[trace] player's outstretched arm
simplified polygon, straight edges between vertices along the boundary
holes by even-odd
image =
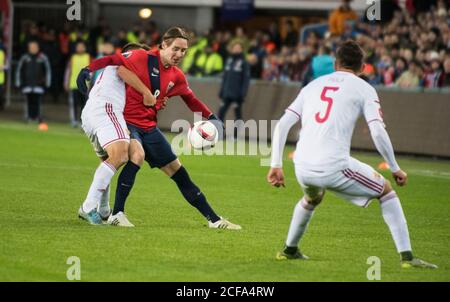
[[[107,56],[97,59],[93,60],[88,66],[82,69],[79,73],[77,77],[77,85],[78,89],[82,94],[87,95],[88,89],[85,81],[89,81],[91,77],[91,73],[100,69],[104,68],[108,66],[115,65],[115,66],[124,64],[123,62],[118,54]]]
[[[267,181],[272,185],[277,187],[285,185],[284,181],[284,177],[282,167],[283,153],[288,134],[293,125],[299,121],[298,116],[294,113],[287,110],[275,127],[273,136],[272,141],[272,147],[271,168],[267,176]]]
[[[120,54],[114,54],[112,55],[111,55],[96,59],[91,62],[87,68],[90,72],[93,72],[106,67],[109,66],[116,66],[123,65],[123,62]]]
[[[373,141],[378,151],[389,165],[394,178],[397,184],[401,186],[405,185],[407,181],[407,174],[403,171],[400,168],[396,161],[394,152],[393,147],[387,132],[384,127],[383,123],[379,120],[375,120],[368,124]]]
[[[141,81],[137,75],[125,67],[120,65],[117,71],[118,76],[126,83],[132,87],[137,91],[143,95],[143,102],[145,106],[153,106],[155,105],[157,101],[155,96],[151,93],[150,89]]]

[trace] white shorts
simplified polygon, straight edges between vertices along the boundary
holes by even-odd
[[[116,108],[112,104],[99,99],[100,100],[92,100],[86,104],[81,116],[82,122],[82,127],[91,142],[98,157],[103,157],[107,155],[107,153],[105,149],[108,145],[117,141],[130,141],[129,131],[128,130],[123,115],[122,109]]]
[[[333,192],[338,196],[358,206],[367,207],[372,199],[379,198],[384,190],[385,181],[384,177],[377,172],[371,167],[351,157],[347,168],[331,173],[303,170],[299,166],[295,165],[296,177],[304,192],[308,197],[313,199],[325,193],[325,189]]]

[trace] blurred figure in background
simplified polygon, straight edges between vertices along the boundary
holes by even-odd
[[[213,76],[217,75],[222,72],[223,68],[223,61],[221,56],[216,52],[214,52],[211,44],[208,44],[203,51],[200,51],[198,57],[197,55],[194,63],[195,67],[195,71],[193,71],[194,75],[198,77]]]
[[[69,113],[72,127],[77,127],[81,122],[81,112],[86,102],[86,98],[78,89],[76,81],[78,75],[81,70],[82,69],[90,64],[91,59],[89,53],[86,52],[86,46],[84,42],[79,40],[75,47],[75,54],[70,58],[66,69],[65,78],[65,82],[64,86],[66,90],[69,94]]]
[[[331,49],[327,46],[320,46],[317,55],[313,57],[311,66],[312,70],[313,79],[315,79],[321,76],[334,72],[334,59],[331,54],[332,54]]]
[[[235,116],[236,120],[242,120],[242,115],[241,108],[248,90],[250,79],[250,67],[244,56],[244,48],[242,43],[236,40],[230,46],[230,55],[226,60],[224,73],[219,96],[222,101],[221,105],[219,109],[218,118],[223,121],[226,114],[231,104],[234,104],[235,108]]]
[[[438,88],[443,86],[444,76],[444,74],[441,68],[440,63],[439,55],[435,52],[433,52],[431,57],[430,60],[430,66],[426,73],[425,72],[424,81],[424,87],[427,88]]]
[[[0,39],[0,110],[1,112],[4,108],[5,104],[5,71],[7,68],[6,54],[4,50],[3,44],[1,38]]]
[[[346,27],[346,22],[351,20],[356,21],[358,18],[357,14],[351,9],[350,4],[351,0],[343,0],[341,6],[332,12],[329,18],[329,30],[330,34],[334,36],[338,36],[342,35],[345,31]]]
[[[48,92],[51,96],[54,103],[57,103],[60,95],[62,91],[62,80],[64,73],[64,65],[61,64],[62,54],[59,46],[57,42],[57,36],[55,28],[49,28],[47,32],[42,36],[41,47],[42,52],[45,53],[48,58],[50,64],[52,77],[51,85]]]
[[[294,24],[292,20],[288,20],[286,23],[286,28],[287,32],[283,42],[284,46],[293,47],[297,46],[297,44],[299,40],[299,35],[298,31],[294,28]],[[274,43],[276,43],[275,40]]]
[[[443,85],[443,87],[450,88],[450,56],[446,58],[443,65],[444,67]]]
[[[51,70],[49,61],[46,55],[40,52],[40,48],[38,42],[29,40],[28,45],[28,52],[21,57],[19,61],[16,73],[16,86],[21,89],[22,93],[26,96],[25,117],[28,122],[33,121],[44,122],[41,113],[41,107],[42,97],[45,92],[45,89],[50,87],[51,83]]]
[[[102,57],[111,55],[115,53],[115,49],[114,45],[111,41],[107,41],[100,44],[99,44],[98,48],[98,52],[97,59]],[[95,72],[91,80],[91,83],[95,83],[95,82],[98,77],[102,72],[105,69],[100,69]]]
[[[420,83],[420,78],[421,72],[419,64],[417,61],[413,61],[409,63],[408,70],[402,73],[400,77],[395,83],[398,87],[403,88],[415,88],[420,87],[421,81]]]

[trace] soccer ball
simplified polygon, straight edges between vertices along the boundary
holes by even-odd
[[[218,141],[219,137],[217,129],[214,124],[208,121],[199,121],[195,123],[189,130],[188,135],[188,139],[190,144],[194,149],[207,150],[215,146]]]

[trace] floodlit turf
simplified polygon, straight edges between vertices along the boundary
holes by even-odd
[[[202,216],[184,200],[173,182],[159,171],[144,166],[137,177],[136,183],[127,204],[127,214],[136,227],[131,229],[105,226],[91,226],[77,218],[77,211],[86,194],[98,161],[86,137],[78,130],[62,125],[49,124],[49,132],[38,132],[37,126],[0,121],[0,281],[65,281],[68,267],[66,263],[68,256],[78,256],[81,262],[81,281],[367,281],[367,257],[376,256],[381,259],[381,281],[450,281],[450,162],[399,158],[400,165],[409,173],[410,179],[407,187],[397,189],[407,216],[414,252],[419,256],[438,265],[439,270],[400,270],[399,259],[377,203],[373,202],[368,209],[360,209],[328,194],[316,212],[302,243],[302,251],[312,259],[308,261],[279,262],[273,257],[283,245],[294,205],[301,196],[301,191],[295,179],[292,164],[286,157],[285,166],[287,185],[285,189],[275,189],[266,184],[265,179],[268,167],[261,167],[259,156],[180,156],[193,179],[202,190],[218,213],[243,226],[243,231],[209,230]],[[356,153],[356,157],[374,166],[382,160],[378,156]],[[116,186],[116,176],[112,183],[114,190]]]

